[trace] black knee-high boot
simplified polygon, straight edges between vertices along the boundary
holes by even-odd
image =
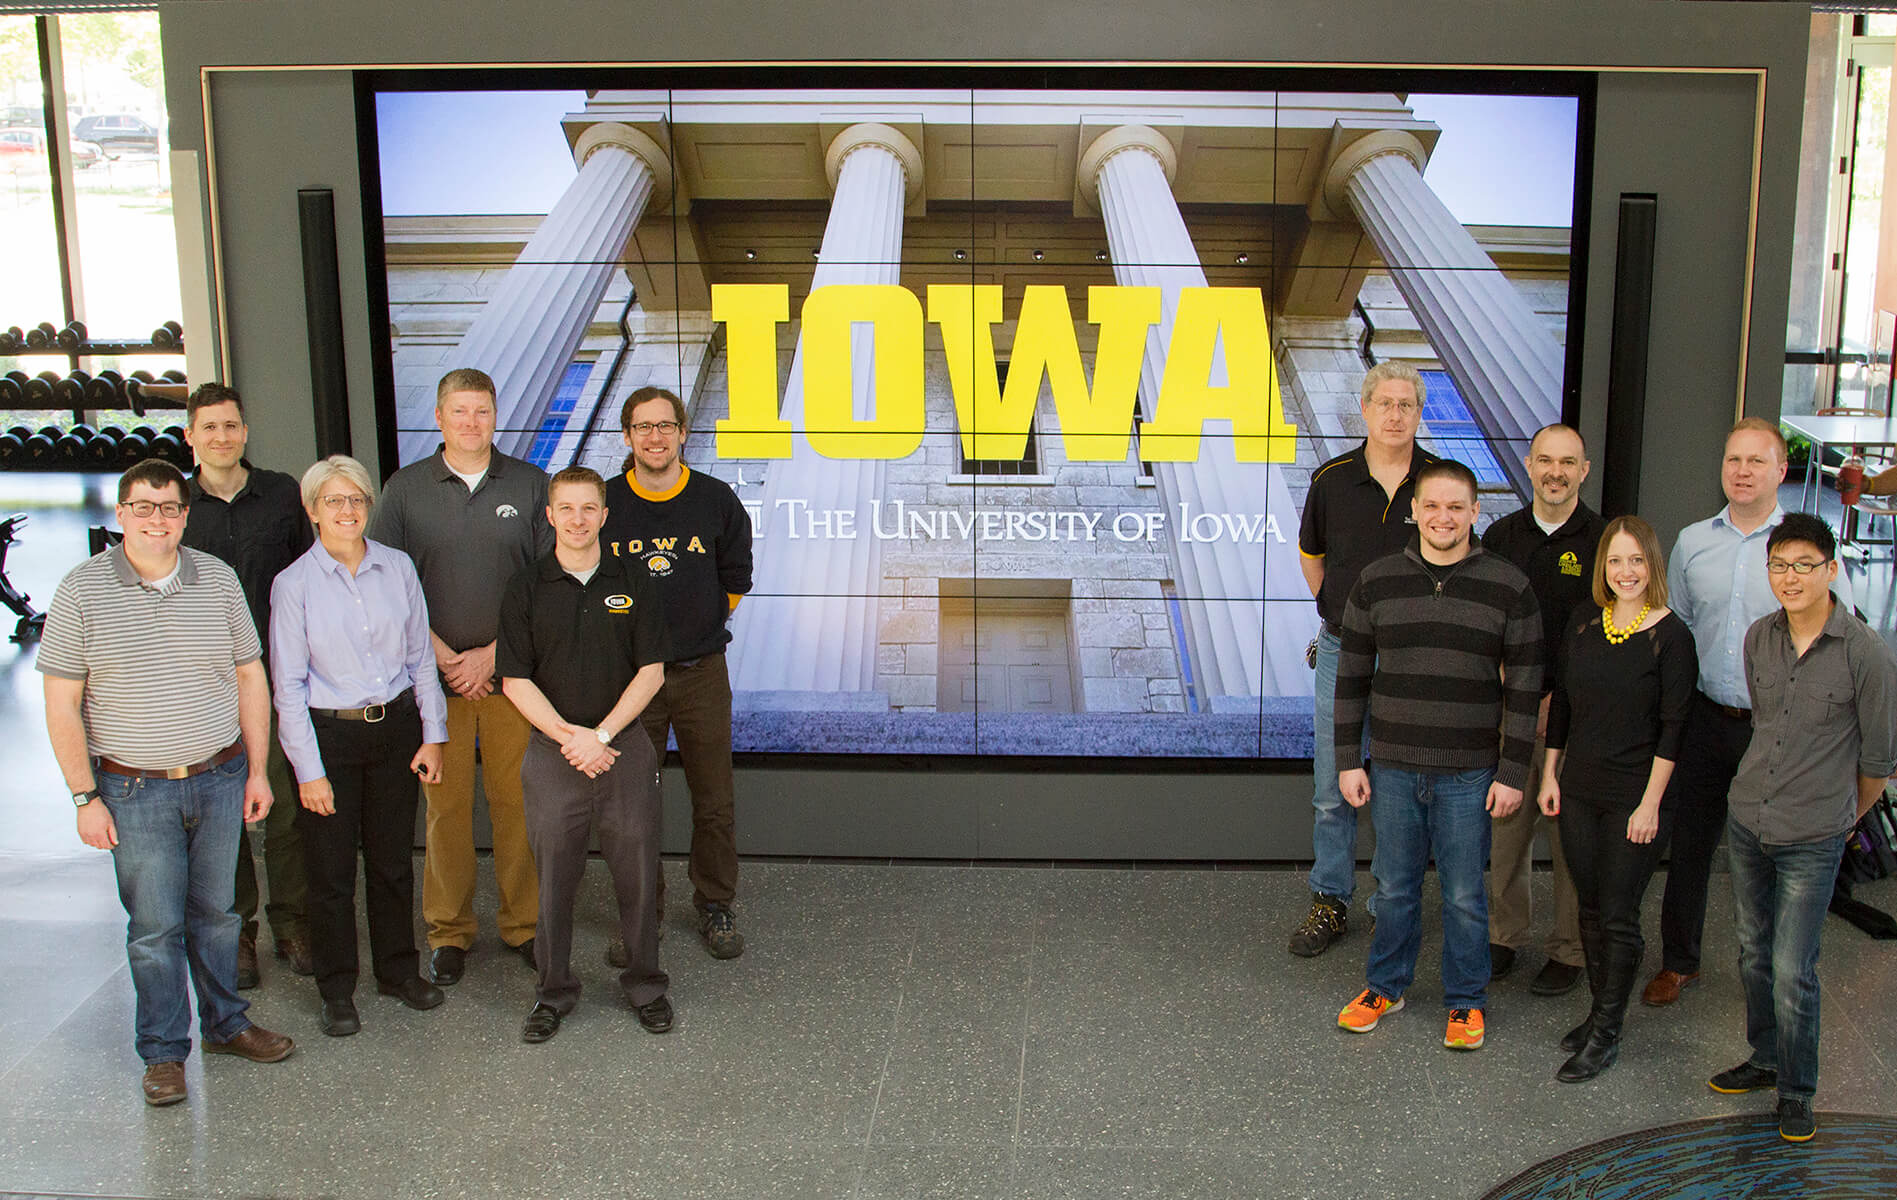
[[[1595,1022],[1596,1014],[1605,983],[1605,962],[1606,954],[1598,910],[1583,906],[1578,913],[1579,936],[1582,943],[1591,999],[1590,1013],[1582,1022],[1562,1037],[1560,1048],[1571,1054],[1579,1052],[1585,1045]]]
[[[1557,1078],[1564,1082],[1578,1082],[1593,1078],[1612,1065],[1617,1060],[1623,1019],[1634,981],[1639,969],[1642,948],[1637,941],[1631,946],[1616,938],[1608,945],[1601,990],[1597,993],[1591,1019],[1592,1025],[1584,1046],[1557,1071]]]

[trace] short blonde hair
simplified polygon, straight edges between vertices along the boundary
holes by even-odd
[[[1763,434],[1771,440],[1777,449],[1780,463],[1788,462],[1789,456],[1788,444],[1783,432],[1777,422],[1757,417],[1746,417],[1737,421],[1727,435],[1726,442],[1730,441],[1731,437],[1741,432],[1751,431]]]
[[[301,479],[301,495],[305,510],[313,512],[325,486],[334,479],[340,478],[355,486],[368,498],[369,505],[372,509],[377,500],[375,488],[367,469],[357,459],[337,453],[319,461],[306,470]]]
[[[465,367],[450,370],[438,382],[435,406],[438,411],[449,394],[459,391],[485,392],[492,402],[497,403],[497,392],[491,377],[479,369]]]
[[[1592,579],[1592,596],[1595,604],[1604,608],[1611,605],[1615,598],[1605,579],[1608,549],[1615,535],[1625,532],[1637,542],[1648,566],[1649,574],[1643,601],[1656,609],[1666,606],[1669,594],[1666,579],[1666,566],[1657,533],[1647,521],[1635,515],[1615,517],[1606,526],[1597,546]]]
[[[1374,366],[1365,374],[1361,386],[1360,404],[1365,407],[1370,403],[1373,392],[1380,383],[1391,380],[1408,382],[1414,390],[1416,401],[1420,408],[1425,399],[1426,386],[1419,372],[1408,363],[1397,361],[1387,361]]]

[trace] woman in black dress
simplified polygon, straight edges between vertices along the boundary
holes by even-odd
[[[1558,817],[1560,836],[1579,901],[1579,922],[1592,998],[1590,1014],[1560,1042],[1572,1055],[1556,1073],[1564,1083],[1592,1079],[1616,1060],[1625,1009],[1645,951],[1640,922],[1642,897],[1660,856],[1661,801],[1678,756],[1697,675],[1696,649],[1689,629],[1668,608],[1664,561],[1653,528],[1639,517],[1627,516],[1609,522],[1597,548],[1592,591],[1598,608],[1577,613],[1566,630],[1557,657],[1547,733],[1547,753],[1538,803],[1544,814]]]

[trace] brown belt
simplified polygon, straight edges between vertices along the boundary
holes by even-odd
[[[1728,718],[1750,722],[1752,718],[1751,710],[1723,704],[1713,700],[1702,691],[1700,695],[1703,700]]]
[[[102,757],[97,760],[96,769],[104,772],[137,778],[179,780],[195,776],[227,763],[243,752],[242,740],[240,739],[207,760],[186,766],[164,769],[147,769],[128,766]]]

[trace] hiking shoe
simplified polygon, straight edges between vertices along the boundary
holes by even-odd
[[[1481,1048],[1485,1039],[1485,1027],[1483,1009],[1455,1009],[1450,1012],[1444,1039],[1445,1047],[1456,1050],[1472,1051]]]
[[[723,904],[711,903],[700,910],[699,933],[709,954],[716,959],[732,959],[742,954],[744,947],[744,938],[736,929],[734,916],[729,907]]]
[[[1719,1093],[1737,1095],[1759,1090],[1775,1089],[1777,1085],[1777,1075],[1775,1070],[1758,1068],[1748,1061],[1711,1077],[1707,1083],[1710,1088]]]
[[[1290,937],[1288,948],[1291,954],[1307,958],[1319,956],[1348,931],[1347,906],[1341,901],[1314,892],[1311,908],[1303,920]]]
[[[1812,1140],[1817,1130],[1814,1114],[1810,1102],[1791,1098],[1780,1098],[1777,1107],[1777,1117],[1780,1136],[1786,1142],[1800,1143]]]
[[[1388,999],[1367,988],[1339,1013],[1338,1024],[1342,1029],[1355,1033],[1367,1033],[1375,1029],[1383,1017],[1401,1010],[1405,1006],[1402,998]]]

